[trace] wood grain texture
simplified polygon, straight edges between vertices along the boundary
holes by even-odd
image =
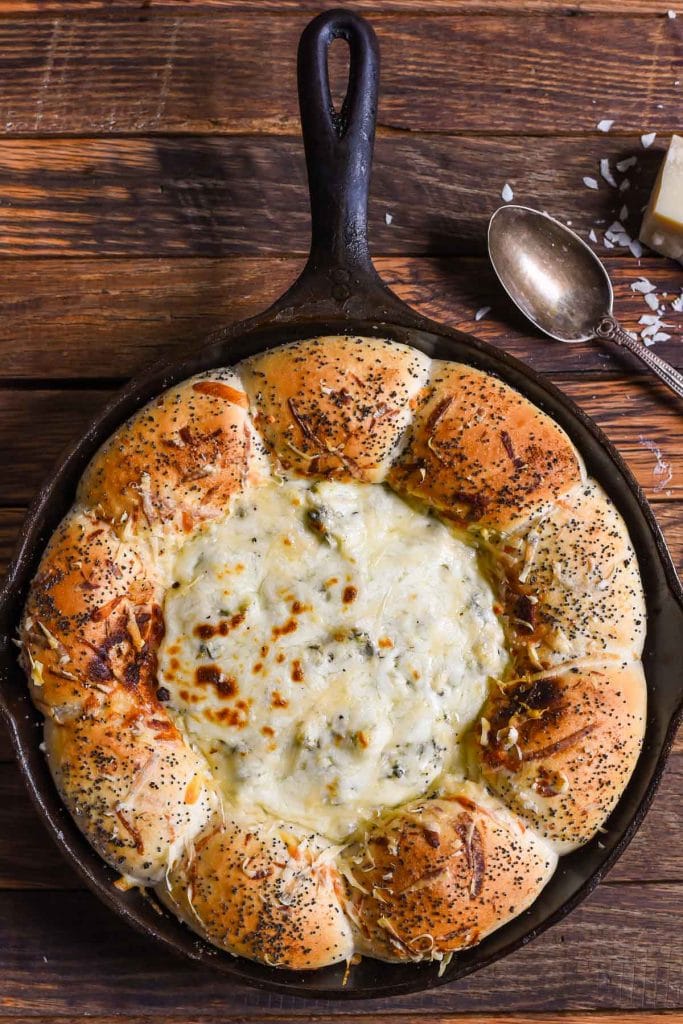
[[[294,278],[308,246],[309,216],[295,87],[295,52],[299,32],[309,18],[339,0],[0,0],[0,460],[0,569],[4,567],[28,501],[56,455],[108,398],[108,387],[155,359],[196,345],[217,326],[258,312]],[[517,201],[547,209],[586,235],[594,226],[615,287],[615,309],[630,330],[648,308],[630,286],[642,273],[673,299],[683,286],[679,264],[604,248],[603,231],[627,205],[626,228],[633,236],[670,131],[679,130],[683,73],[683,16],[667,19],[666,0],[354,0],[351,6],[369,15],[379,35],[384,60],[371,210],[371,239],[379,270],[400,295],[428,315],[482,336],[545,371],[594,415],[626,456],[650,495],[679,572],[683,572],[683,464],[681,406],[624,355],[592,346],[573,349],[538,338],[503,298],[484,259],[485,227],[507,181]],[[177,960],[132,932],[85,892],[50,840],[27,797],[0,723],[0,1023],[92,1024],[310,1022],[385,1024],[683,1024],[683,993],[682,734],[650,812],[626,854],[586,904],[524,950],[457,985],[401,999],[334,1005],[257,992]],[[625,192],[610,187],[600,175],[599,159],[617,160],[638,157]],[[655,350],[683,368],[682,316],[667,309],[670,339]],[[342,46],[332,53],[332,84],[337,91],[345,75]],[[656,455],[646,443],[658,447],[673,476],[662,490]],[[659,134],[653,149],[642,149],[639,135],[654,129]],[[601,118],[615,119],[609,135],[596,131]],[[599,190],[586,189],[583,176],[597,178]],[[491,313],[476,323],[473,313],[486,305]]]
[[[427,1016],[413,1011],[393,1013],[362,1012],[349,1014],[342,1011],[334,1016],[335,1024],[430,1024],[679,1024],[682,1016],[673,1011],[610,1013],[574,1013],[542,1014],[528,1013],[511,1015],[496,1013],[488,1013],[484,1015],[443,1012],[431,1013]],[[277,1010],[264,1012],[259,1009],[250,1009],[248,1017],[221,1014],[221,1021],[225,1024],[244,1024],[248,1020],[266,1021],[270,1024],[290,1024],[297,1021],[306,1021],[312,1024],[324,1024],[330,1017],[300,1013],[288,1013],[284,1015]],[[56,1017],[34,1016],[9,1016],[2,1014],[3,1024],[72,1024],[83,1019],[72,1015]],[[105,1016],[88,1016],[88,1024],[121,1024],[122,1017],[113,1014]],[[214,1018],[194,1015],[182,1017],[184,1024],[205,1024]],[[168,1015],[154,1015],[155,1024],[177,1024],[179,1018]],[[151,1018],[137,1016],[125,1018],[140,1024]]]
[[[297,137],[0,140],[0,256],[210,256],[306,253],[309,240],[309,215],[302,144]],[[438,254],[468,255],[484,253],[488,217],[501,203],[501,190],[507,181],[514,190],[515,201],[548,210],[585,236],[595,226],[601,253],[630,256],[628,250],[604,249],[601,235],[627,204],[626,228],[635,236],[667,140],[663,137],[645,151],[638,138],[489,138],[392,135],[378,139],[374,164],[370,227],[373,251],[379,255]],[[625,194],[601,179],[598,191],[584,187],[583,176],[599,177],[600,158],[615,162],[635,154],[639,164],[615,179],[631,181]]]
[[[287,133],[298,130],[295,60],[296,46],[311,10],[277,17],[231,11],[212,17],[150,10],[127,17],[0,20],[0,49],[13,74],[0,77],[0,130],[7,134],[120,134],[160,132],[201,133]],[[681,91],[674,68],[683,56],[683,22],[666,18],[612,18],[609,33],[602,19],[527,13],[522,17],[444,15],[425,20],[418,6],[408,17],[379,13],[372,18],[382,51],[382,90],[378,116],[380,126],[398,130],[500,135],[553,134],[570,131],[595,132],[598,120],[610,117],[618,132],[673,131],[679,127]],[[334,63],[333,84],[346,82],[341,53]]]
[[[269,14],[278,13],[304,12],[311,16],[339,6],[338,0],[0,0],[0,15],[15,16],[25,13],[48,16],[79,13],[134,14],[142,21],[157,12],[179,16],[184,15],[265,12]],[[518,17],[527,14],[544,13],[567,16],[594,14],[614,14],[614,0],[524,0],[523,6],[518,0],[419,0],[419,10],[427,15],[448,14],[513,14]],[[407,14],[415,14],[416,0],[354,0],[348,6],[368,16],[393,12]],[[630,16],[642,15],[667,16],[659,0],[626,0],[621,6]]]
[[[0,379],[66,379],[130,376],[156,358],[168,357],[200,345],[212,330],[263,311],[293,280],[304,263],[301,257],[236,257],[223,259],[95,260],[4,260],[0,277]],[[480,258],[381,257],[375,262],[381,275],[399,296],[429,317],[470,332],[506,350],[542,372],[642,372],[639,362],[619,349],[600,345],[567,346],[546,341],[516,310],[499,285],[487,261]],[[632,291],[631,286],[642,275],[652,282],[665,303],[668,342],[657,343],[656,352],[683,369],[683,315],[671,309],[671,301],[681,293],[681,270],[674,262],[653,258],[634,260],[611,258],[605,261],[614,285],[616,311],[627,330],[640,331],[639,317],[650,312],[642,295]],[[476,310],[492,306],[485,318],[475,322]]]
[[[82,888],[82,883],[70,869],[52,842],[31,804],[15,763],[0,764],[0,890],[67,889]],[[672,757],[654,802],[643,825],[629,848],[608,876],[610,884],[621,882],[683,882],[683,871],[678,844],[670,841],[683,830],[683,755],[677,754]]]
[[[255,992],[217,974],[176,960],[167,951],[136,935],[86,892],[0,892],[0,1014],[71,1014],[77,1001],[79,1015],[109,1013],[114,992],[117,1015],[170,1014],[177,1016],[224,1013],[227,1005],[237,1019],[261,1010],[298,1012],[301,1016],[323,1014],[329,1019],[352,1012],[421,1010],[424,1014],[453,1011],[508,1012],[601,1009],[673,1009],[680,1006],[683,975],[683,933],[680,927],[680,903],[683,885],[663,884],[613,886],[605,884],[563,922],[520,951],[456,984],[415,995],[363,1003],[334,1004]]]
[[[611,378],[603,376],[595,380],[558,375],[557,383],[596,420],[623,455],[648,497],[663,500],[683,498],[683,450],[680,444],[680,409],[674,396],[662,385],[651,378]],[[23,505],[29,500],[67,442],[75,439],[112,394],[108,391],[92,390],[38,390],[0,390],[0,459],[4,465],[3,479],[0,484],[0,505]],[[661,460],[648,447],[652,443],[660,450]],[[671,477],[660,468],[662,459],[670,469]]]
[[[401,1012],[401,1014],[368,1012],[349,1014],[342,1011],[334,1016],[335,1024],[438,1024],[674,1024],[682,1019],[675,1011],[611,1013],[592,1014],[584,1013],[535,1014],[531,1013],[509,1015],[497,1013],[484,1015],[447,1012],[431,1013],[427,1016],[413,1011]],[[324,1024],[328,1017],[298,1013],[284,1015],[276,1010],[263,1012],[251,1009],[248,1017],[221,1014],[221,1021],[225,1024],[244,1024],[248,1020],[266,1021],[270,1024],[291,1024],[296,1021],[307,1021],[311,1024]],[[3,1024],[63,1024],[72,1024],[83,1019],[71,1015],[58,1017],[32,1016],[7,1016],[2,1014]],[[113,1014],[105,1016],[88,1016],[88,1024],[121,1024],[121,1018]],[[155,1024],[177,1024],[178,1018],[168,1015],[154,1015]],[[184,1024],[206,1024],[209,1018],[194,1015],[183,1017]],[[136,1015],[132,1020],[139,1024],[148,1018],[142,1018]]]

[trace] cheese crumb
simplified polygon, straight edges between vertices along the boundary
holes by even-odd
[[[514,194],[512,189],[510,185],[506,182],[501,192],[502,199],[506,202],[510,202],[514,198]]]
[[[643,277],[639,277],[636,281],[631,283],[630,287],[632,291],[645,295],[650,292],[655,291],[655,286],[647,279]]]
[[[644,148],[649,148],[655,140],[656,136],[656,132],[653,132],[641,135],[641,143]]]
[[[597,125],[597,129],[602,132],[608,132],[614,124],[614,119],[604,119],[599,121]]]
[[[594,177],[583,176],[583,182],[585,186],[591,189],[597,190],[599,187],[598,182]]]
[[[608,158],[602,158],[600,161],[600,172],[603,178],[613,187],[617,188],[617,183],[611,171]]]

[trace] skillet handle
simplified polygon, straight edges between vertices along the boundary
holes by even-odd
[[[376,36],[368,22],[350,11],[338,9],[323,13],[310,22],[301,36],[298,52],[298,85],[301,119],[309,185],[312,226],[311,249],[307,263],[298,279],[263,315],[270,322],[305,322],[329,318],[349,320],[385,321],[414,326],[425,322],[383,284],[371,261],[368,244],[367,212],[377,108],[379,73],[379,51]],[[350,53],[348,90],[340,111],[333,108],[328,75],[328,53],[331,42],[340,38],[348,42]]]
[[[379,51],[375,33],[367,21],[349,11],[338,9],[324,13],[313,20],[303,32],[298,48],[298,86],[301,120],[309,183],[312,226],[310,261],[316,268],[371,269],[367,232],[367,211],[377,109],[379,74]],[[328,76],[328,53],[331,43],[340,37],[349,44],[350,58],[348,89],[340,111],[334,111]]]

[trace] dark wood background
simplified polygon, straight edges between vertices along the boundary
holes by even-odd
[[[6,560],[26,505],[57,454],[124,379],[154,358],[196,345],[213,327],[260,310],[281,292],[301,267],[308,240],[308,215],[295,86],[296,39],[310,16],[334,4],[272,0],[135,0],[0,0],[0,451],[0,548]],[[683,16],[667,18],[667,0],[364,0],[350,5],[371,17],[382,45],[383,71],[372,202],[372,245],[379,270],[400,295],[431,316],[479,334],[547,373],[597,420],[624,455],[650,498],[680,572],[683,563],[683,406],[627,357],[594,347],[568,348],[536,337],[502,296],[484,258],[485,226],[507,180],[519,201],[540,205],[585,234],[598,220],[609,226],[625,200],[633,235],[670,133],[682,128]],[[24,793],[6,738],[0,737],[0,1016],[8,1020],[167,1021],[403,1021],[562,1021],[682,1019],[683,743],[677,747],[647,822],[604,884],[568,919],[517,954],[454,986],[386,1002],[332,1006],[258,993],[174,959],[131,932],[84,891],[51,844]],[[681,266],[649,255],[641,259],[597,245],[614,279],[617,311],[632,330],[646,306],[629,284],[644,274],[672,298],[683,288]],[[583,187],[583,175],[597,177],[600,157],[617,160],[637,154],[628,192]],[[683,314],[670,313],[672,339],[656,350],[683,369]],[[648,441],[657,444],[673,475],[663,490]],[[643,150],[639,135],[656,130],[656,144]],[[474,311],[491,304],[490,317],[474,324]],[[608,135],[595,129],[602,117],[616,122]]]

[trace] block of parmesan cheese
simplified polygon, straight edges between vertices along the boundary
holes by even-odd
[[[683,262],[683,137],[674,135],[671,140],[670,146],[659,172],[644,216],[640,233],[640,240],[654,250]]]

